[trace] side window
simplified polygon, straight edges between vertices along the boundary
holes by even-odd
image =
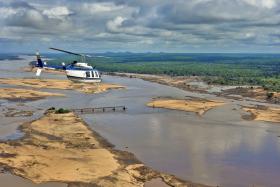
[[[86,77],[90,77],[90,72],[86,72]]]

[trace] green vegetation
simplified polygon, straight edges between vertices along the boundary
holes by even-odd
[[[267,99],[269,99],[273,98],[274,94],[275,93],[269,92],[267,94]]]
[[[121,72],[147,74],[164,74],[172,76],[201,76],[208,84],[235,85],[257,85],[262,86],[266,89],[272,91],[280,91],[280,55],[274,54],[186,54],[156,53],[143,53],[139,54],[135,53],[107,53],[103,54],[95,54],[93,58],[88,58],[87,60],[91,65],[96,66],[99,70],[109,72]],[[77,58],[70,55],[66,55],[55,55],[53,60],[48,63],[56,64],[56,65],[62,62],[70,63],[74,60],[78,60]]]
[[[60,108],[56,110],[56,108],[54,107],[49,108],[47,111],[52,111],[56,113],[57,114],[63,114],[71,112],[70,111],[70,110],[62,108]]]
[[[48,111],[52,111],[55,110],[55,107],[52,107],[48,109]]]
[[[71,110],[60,108],[54,112],[57,114],[63,114],[71,112],[69,111]]]

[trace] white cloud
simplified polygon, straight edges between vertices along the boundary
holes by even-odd
[[[151,45],[154,44],[154,41],[150,39],[143,39],[145,40],[141,40],[140,43],[141,44]]]
[[[245,33],[245,37],[247,38],[251,38],[255,37],[255,33]]]
[[[120,5],[120,6],[113,4],[115,3],[108,2],[104,2],[106,3],[86,3],[82,4],[82,9],[87,12],[84,13],[89,13],[94,14],[108,12],[120,10],[124,8],[124,6]]]
[[[0,19],[6,18],[12,15],[16,14],[16,10],[12,8],[4,7],[0,7],[0,15],[1,15]]]
[[[48,16],[50,18],[61,18],[69,15],[73,13],[66,7],[64,6],[57,6],[59,7],[50,8],[52,9],[47,9],[43,11],[43,14]]]
[[[71,45],[77,41],[81,42],[80,46],[91,46],[91,42],[101,41],[103,47],[117,46],[128,41],[130,46],[129,50],[137,49],[141,46],[146,45],[164,47],[162,44],[167,44],[172,48],[193,48],[206,49],[219,46],[226,46],[239,49],[239,45],[251,45],[253,49],[256,45],[265,47],[274,41],[280,31],[280,19],[279,15],[280,5],[278,0],[168,0],[143,0],[139,1],[125,0],[93,0],[84,2],[65,0],[50,0],[46,1],[26,0],[19,1],[15,0],[9,0],[9,2],[0,3],[0,37],[5,38],[24,38],[34,42],[42,38],[42,43],[52,41],[57,41]]]
[[[243,0],[249,4],[257,7],[266,8],[270,9],[275,7],[276,5],[276,1],[274,0]]]
[[[119,32],[120,29],[119,29],[122,25],[122,23],[127,19],[120,16],[118,16],[112,20],[108,21],[107,24],[107,29],[110,31],[115,32]]]

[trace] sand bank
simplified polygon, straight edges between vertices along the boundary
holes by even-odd
[[[36,100],[41,99],[46,97],[55,96],[64,96],[63,94],[53,93],[39,91],[26,89],[10,88],[0,88],[0,97],[1,99],[5,99],[15,101],[21,100],[19,101],[32,100]]]
[[[161,99],[156,99],[148,103],[147,106],[152,107],[163,108],[176,110],[180,110],[190,112],[194,112],[200,115],[202,115],[206,112],[211,109],[225,104],[225,103],[221,101],[209,100],[197,98],[185,99],[172,99],[162,98],[164,99],[159,98]]]
[[[279,104],[280,102],[280,92],[271,92],[264,89],[260,87],[235,87],[237,88],[228,89],[223,91],[220,95],[222,96],[229,97],[233,95],[237,95],[241,97],[242,98],[248,98],[257,100],[264,101],[271,103]],[[270,97],[267,95],[271,94],[271,96]]]
[[[241,99],[248,98],[265,102],[280,104],[280,92],[272,92],[265,90],[261,87],[243,86],[236,86],[214,85],[209,85],[203,81],[203,77],[197,76],[179,76],[157,75],[144,74],[126,73],[119,73],[115,72],[113,73],[107,73],[110,75],[120,76],[132,78],[137,78],[152,82],[170,86],[178,88],[183,90],[201,93],[206,93],[213,94],[227,98],[240,100]],[[272,97],[268,97],[268,93],[273,93]]]
[[[200,77],[196,76],[173,76],[173,77],[166,75],[158,75],[146,74],[126,73],[119,73],[115,72],[113,73],[108,73],[109,75],[125,77],[134,78],[138,78],[143,80],[157,83],[174,87],[185,90],[190,91],[196,91],[206,93],[206,88],[191,84],[194,82],[202,82],[202,80]]]
[[[90,184],[101,186],[143,186],[145,182],[156,178],[160,178],[167,184],[174,186],[186,186],[190,184],[193,186],[203,186],[205,185],[194,184],[178,179],[174,176],[157,172],[145,166],[135,158],[133,154],[123,151],[114,150],[111,144],[110,144],[96,133],[90,130],[84,122],[73,113],[59,114],[49,111],[41,119],[22,125],[21,130],[26,134],[22,139],[14,141],[8,141],[0,143],[0,163],[13,174],[29,179],[36,183],[50,182],[54,181],[67,183],[71,186],[90,186]]]
[[[8,107],[4,109],[2,109],[2,111],[5,117],[25,117],[32,116],[34,112],[35,111],[25,110],[21,110],[17,108]]]
[[[69,90],[76,90],[85,93],[99,93],[104,92],[111,89],[117,89],[124,88],[124,86],[116,85],[117,84],[99,83],[79,83],[73,82],[69,80],[51,79],[0,79],[0,84],[8,84],[20,86],[24,86],[41,89],[42,88],[60,89]]]
[[[261,106],[258,106],[254,107],[243,107],[243,111],[244,110],[252,115],[249,116],[245,115],[242,117],[245,119],[253,120],[264,121],[271,122],[280,123],[280,108],[276,108]]]

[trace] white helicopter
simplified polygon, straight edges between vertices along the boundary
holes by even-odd
[[[75,53],[68,51],[60,49],[54,48],[50,48],[50,49],[70,54],[78,56],[82,57],[81,58],[81,62],[74,61],[70,64],[66,66],[65,63],[62,63],[62,66],[51,66],[47,65],[47,63],[42,61],[39,52],[36,53],[37,61],[37,65],[36,63],[35,67],[38,67],[36,74],[36,76],[40,76],[42,71],[42,69],[56,69],[65,70],[68,79],[72,80],[73,81],[80,82],[93,83],[100,82],[102,81],[100,72],[94,67],[91,66],[86,63],[86,57],[90,57],[90,56],[82,54]]]

